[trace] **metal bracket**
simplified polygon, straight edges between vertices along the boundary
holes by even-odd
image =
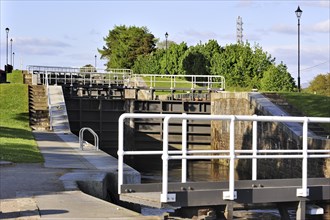
[[[161,202],[176,202],[176,194],[175,193],[171,193],[166,195],[165,196],[166,196],[164,201],[164,195],[162,193],[161,196]]]
[[[237,191],[234,191],[233,196],[230,191],[224,191],[223,194],[223,200],[233,200],[237,199]]]
[[[306,192],[303,188],[299,188],[298,190],[297,188],[296,195],[298,197],[305,197],[309,196],[309,190],[307,187]]]

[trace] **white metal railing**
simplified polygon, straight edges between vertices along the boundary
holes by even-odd
[[[51,97],[50,92],[47,75],[46,74],[45,83],[46,88],[47,102],[48,108],[49,124],[49,129],[52,130],[53,130],[52,123],[53,123],[52,108]]]
[[[93,83],[105,85],[122,85],[129,86],[131,75],[133,74],[132,70],[128,69],[109,69],[107,70],[98,68],[90,67],[83,67],[79,68],[69,67],[42,66],[29,66],[27,67],[29,75],[30,74],[36,75],[37,83],[46,84],[46,79],[48,80],[48,84],[56,84],[61,83],[73,85],[75,83],[79,83],[83,85],[90,85]]]
[[[186,160],[203,159],[229,159],[229,190],[223,193],[223,200],[235,200],[237,196],[234,183],[235,159],[252,159],[252,180],[257,180],[257,159],[302,159],[302,187],[297,190],[296,195],[300,197],[307,197],[309,193],[307,186],[307,158],[330,158],[330,150],[318,150],[308,149],[308,145],[307,141],[308,135],[308,123],[330,123],[330,118],[312,117],[271,116],[259,116],[255,115],[251,116],[241,115],[198,115],[176,114],[143,114],[123,113],[119,119],[118,130],[119,134],[118,139],[118,193],[121,194],[121,187],[123,184],[123,167],[125,155],[162,155],[163,166],[162,171],[162,190],[160,200],[162,202],[175,202],[175,195],[168,193],[168,160],[182,160],[182,182],[186,182],[187,168]],[[135,118],[159,118],[164,119],[163,124],[163,151],[124,151],[124,119],[134,119]],[[187,120],[221,120],[230,122],[229,150],[188,150],[186,139],[187,131],[186,126]],[[257,150],[257,130],[258,122],[291,122],[302,123],[302,149],[294,150]],[[235,121],[249,121],[253,123],[252,136],[252,150],[235,150]],[[169,142],[168,138],[169,132],[169,122],[173,119],[178,119],[182,120],[182,150],[177,150],[169,151]]]
[[[209,90],[214,89],[225,90],[225,77],[218,75],[170,75],[148,74],[134,74],[133,77],[134,85],[136,88],[139,86],[138,77],[147,78],[149,80],[145,80],[149,83],[149,88],[151,89],[156,87],[156,84],[169,84],[169,89],[184,88],[188,88],[192,90],[198,89],[202,89]],[[187,81],[191,82],[187,85]]]
[[[33,80],[33,84],[35,84],[34,80],[36,79],[38,84],[45,84],[47,78],[49,84],[56,84],[61,83],[73,85],[75,83],[79,83],[83,85],[92,85],[93,83],[105,85],[123,85],[127,87],[133,86],[138,89],[139,85],[139,77],[148,78],[147,83],[149,83],[149,89],[156,88],[156,85],[167,85],[163,86],[172,90],[178,88],[183,88],[193,90],[225,90],[225,79],[223,76],[215,75],[175,75],[133,74],[133,71],[129,69],[106,69],[91,67],[82,67],[78,68],[74,67],[45,66],[29,65],[27,67],[28,73],[36,76]]]
[[[84,127],[80,129],[79,134],[79,138],[80,150],[83,150],[84,142],[84,131],[86,131],[86,130],[90,132],[94,137],[94,143],[96,150],[99,150],[99,138],[97,134],[92,129],[88,127]]]

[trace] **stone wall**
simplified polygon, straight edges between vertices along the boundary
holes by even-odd
[[[211,114],[216,115],[275,115],[284,116],[288,114],[279,108],[259,93],[226,93],[213,93],[211,99]],[[257,127],[258,139],[258,149],[301,149],[301,145],[302,126],[298,123],[287,123],[259,122]],[[290,178],[301,177],[302,165],[302,159],[258,159],[258,178]],[[211,145],[212,149],[220,149],[222,150],[229,149],[229,121],[212,121],[211,126],[211,132],[212,140]],[[235,124],[235,149],[252,149],[252,122],[245,122],[237,121]],[[330,177],[330,160],[318,159],[308,159],[308,169],[308,177]],[[252,163],[250,159],[240,159],[235,163],[240,179],[251,179]],[[309,132],[309,149],[330,149],[330,140],[318,139]],[[228,164],[228,160],[218,160],[219,163],[226,165]]]

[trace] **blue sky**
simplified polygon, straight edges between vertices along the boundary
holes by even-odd
[[[316,0],[300,1],[269,0],[259,1],[254,0],[228,1],[217,0],[209,1],[194,0],[176,1],[172,0],[164,1],[140,1],[136,0],[128,1],[77,1],[57,1],[1,0],[1,16],[1,69],[6,61],[6,27],[10,28],[9,39],[13,39],[13,51],[15,55],[14,59],[16,67],[31,65],[71,66],[78,67],[88,64],[94,64],[96,54],[97,56],[97,66],[100,67],[107,61],[101,60],[96,48],[101,48],[105,44],[103,39],[115,25],[140,26],[146,26],[155,37],[165,41],[164,33],[169,32],[169,39],[178,43],[185,42],[189,45],[195,45],[200,42],[204,43],[211,39],[215,39],[222,46],[236,42],[236,18],[241,15],[243,22],[243,41],[248,40],[251,44],[258,43],[266,51],[276,58],[277,63],[284,62],[297,82],[297,19],[295,14],[298,4],[303,11],[301,19],[301,84],[306,83],[313,79],[317,74],[330,72],[330,33],[330,0],[320,1]]]

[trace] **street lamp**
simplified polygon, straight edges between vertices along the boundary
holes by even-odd
[[[166,31],[165,35],[166,41],[166,61],[165,74],[168,74],[167,65],[167,44],[168,34]]]
[[[97,60],[97,55],[95,55],[95,70],[97,67],[97,62],[96,64]]]
[[[13,39],[10,39],[10,41],[11,47],[10,45],[11,51],[10,50],[11,59],[10,64],[12,65],[13,62],[12,57],[12,49]]]
[[[6,33],[6,37],[7,35],[6,40],[6,65],[8,65],[8,38],[9,28],[8,27],[5,29]]]
[[[298,6],[297,10],[295,12],[298,19],[298,92],[302,91],[301,90],[300,83],[300,18],[302,14],[302,11],[299,6]]]

